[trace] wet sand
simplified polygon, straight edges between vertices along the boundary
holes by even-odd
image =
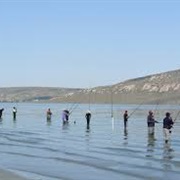
[[[23,177],[20,176],[12,172],[5,170],[0,169],[0,179],[5,180],[29,180],[27,178]]]

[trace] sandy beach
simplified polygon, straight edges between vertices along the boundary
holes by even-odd
[[[20,176],[10,171],[0,169],[0,179],[3,180],[27,180],[29,179]]]

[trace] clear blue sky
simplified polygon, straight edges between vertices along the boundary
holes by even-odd
[[[0,87],[29,86],[64,87],[80,87],[87,88],[97,86],[114,84],[129,79],[180,68],[180,1],[172,0],[71,0],[0,0]]]

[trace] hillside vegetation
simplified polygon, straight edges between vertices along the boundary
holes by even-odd
[[[61,88],[39,87],[20,87],[4,88],[0,88],[0,101],[3,102],[65,102],[88,103],[141,103],[152,104],[156,103],[167,104],[180,104],[180,70],[168,71],[170,72],[161,73],[129,80],[112,85],[95,87],[90,89],[79,89]]]

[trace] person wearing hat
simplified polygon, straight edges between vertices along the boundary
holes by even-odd
[[[158,123],[155,119],[152,111],[150,110],[148,115],[147,118],[148,133],[150,135],[154,135],[155,127],[155,123]]]
[[[166,112],[165,116],[166,116],[163,120],[163,129],[165,141],[165,143],[169,143],[168,142],[170,139],[171,129],[174,123],[171,117],[169,112]]]

